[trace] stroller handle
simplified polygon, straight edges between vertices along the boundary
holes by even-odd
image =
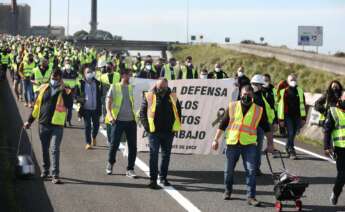
[[[271,162],[269,158],[268,153],[266,150],[265,153],[268,165],[270,170],[273,175],[274,173],[272,167]],[[274,151],[279,153],[279,156],[281,160],[282,165],[284,170],[286,169],[285,166],[285,165],[282,155],[281,151],[277,150],[274,150]]]

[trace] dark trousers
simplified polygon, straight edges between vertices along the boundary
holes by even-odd
[[[51,151],[52,155],[52,175],[55,176],[59,176],[59,170],[60,150],[60,146],[62,141],[63,133],[63,127],[58,126],[46,125],[40,125],[39,132],[42,147],[43,159],[43,172],[45,173],[49,173],[50,167],[50,156],[49,152],[51,143],[52,145]]]
[[[135,121],[116,121],[114,125],[112,125],[111,130],[111,142],[109,148],[108,161],[110,164],[114,164],[116,160],[116,154],[119,147],[122,135],[125,133],[127,139],[128,151],[128,163],[127,170],[134,170],[135,160],[136,160],[137,148],[137,126]]]
[[[85,134],[86,143],[89,144],[91,144],[91,131],[92,133],[92,137],[94,140],[97,136],[99,129],[99,116],[97,111],[95,110],[85,110],[84,113]]]
[[[340,195],[345,184],[345,148],[339,148],[335,147],[336,161],[337,172],[337,176],[333,190],[334,194],[337,196],[339,196]]]
[[[169,164],[170,162],[170,158],[172,146],[174,135],[173,133],[151,133],[153,134],[149,134],[149,139],[150,157],[149,161],[150,171],[150,179],[154,181],[156,181],[158,176],[158,160],[159,150],[161,146],[161,153],[162,161],[161,163],[159,175],[160,179],[164,179],[167,177]]]
[[[301,118],[297,117],[292,117],[286,116],[285,119],[285,123],[287,130],[287,136],[288,136],[286,148],[290,150],[293,150],[294,148],[294,142],[296,135],[298,132],[300,128],[301,124]]]

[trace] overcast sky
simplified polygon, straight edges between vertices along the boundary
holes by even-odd
[[[190,34],[198,35],[203,34],[207,42],[223,42],[225,37],[230,37],[232,42],[237,43],[245,39],[249,39],[258,41],[261,36],[269,43],[273,45],[286,45],[292,48],[302,48],[297,46],[297,25],[316,25],[324,27],[324,46],[319,49],[324,53],[340,51],[345,51],[345,0],[267,0],[263,1],[255,0],[189,0],[190,10]],[[113,34],[121,35],[124,39],[149,40],[186,41],[187,0],[127,0],[123,1],[113,0],[98,0],[98,28],[109,31]],[[70,0],[70,35],[81,29],[89,30],[91,0]],[[48,25],[49,9],[49,0],[18,0],[18,3],[28,3],[31,7],[31,25]],[[52,0],[53,9],[52,14],[52,25],[67,26],[67,0]],[[0,2],[11,2],[1,0]]]

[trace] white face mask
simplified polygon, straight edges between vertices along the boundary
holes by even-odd
[[[268,82],[264,82],[266,83],[263,85],[263,87],[268,88],[269,87],[269,83]]]
[[[152,67],[151,65],[146,65],[146,70],[150,71]]]
[[[288,83],[290,87],[296,87],[297,86],[297,82],[295,81],[289,81]]]
[[[51,79],[50,82],[51,86],[55,88],[56,87],[59,85],[59,81],[57,80]]]
[[[71,69],[71,65],[69,64],[65,64],[65,68],[66,70]]]
[[[86,78],[89,82],[90,81],[94,78],[95,75],[94,72],[90,72],[92,73],[88,73],[86,74]]]
[[[207,79],[207,74],[201,74],[200,77],[200,79]]]
[[[222,70],[219,68],[215,68],[216,73],[217,72],[220,72]]]
[[[239,72],[237,73],[238,77],[240,77],[244,76],[244,73],[243,72]]]
[[[191,66],[193,64],[189,62],[188,61],[187,66]]]

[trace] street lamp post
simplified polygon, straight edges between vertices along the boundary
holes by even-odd
[[[189,42],[189,11],[190,13],[189,8],[190,10],[189,5],[189,0],[187,0],[187,6],[186,21],[186,39],[187,37],[186,41],[187,39],[187,45]]]
[[[69,36],[69,32],[70,22],[70,0],[68,0],[67,5],[67,36]]]

